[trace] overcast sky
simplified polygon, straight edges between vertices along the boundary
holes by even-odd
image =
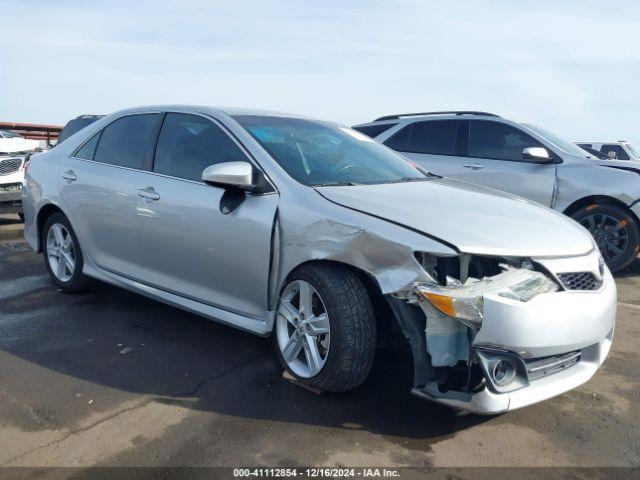
[[[424,1],[311,1],[97,0],[0,0],[2,27],[2,54],[0,58],[0,121],[62,124],[81,113],[106,113],[130,106],[163,103],[182,103],[263,108],[294,112],[350,124],[368,121],[382,114],[443,109],[484,110],[546,127],[571,140],[630,140],[640,147],[640,1]]]

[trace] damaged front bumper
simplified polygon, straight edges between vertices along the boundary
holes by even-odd
[[[494,294],[486,294],[483,299],[483,316],[481,325],[476,329],[466,327],[454,319],[449,319],[453,326],[448,335],[444,335],[442,317],[430,334],[428,317],[437,313],[422,300],[417,304],[422,308],[393,308],[405,335],[411,341],[415,368],[424,370],[415,372],[412,394],[460,410],[478,414],[497,414],[536,403],[566,392],[588,381],[603,363],[609,351],[613,337],[617,300],[615,283],[609,271],[601,266],[596,251],[583,257],[556,259],[536,259],[562,287],[560,291],[541,294],[525,302]],[[571,289],[561,283],[560,277],[567,272],[586,272],[599,277],[598,287],[590,290]],[[416,321],[419,311],[425,318],[422,340],[426,345],[426,351],[421,352],[416,340]],[[455,369],[463,371],[463,381],[453,382],[448,378]],[[451,346],[448,355],[443,355],[443,345]],[[413,325],[413,343],[407,327]]]
[[[567,366],[550,372],[542,377],[529,381],[527,385],[517,390],[503,393],[498,392],[493,389],[487,375],[485,384],[479,391],[473,392],[450,391],[441,392],[436,383],[429,383],[425,387],[412,389],[412,393],[422,398],[442,404],[458,410],[476,414],[489,415],[502,413],[538,403],[571,390],[585,383],[593,376],[605,359],[610,349],[613,333],[613,328],[606,337],[598,343],[583,349],[569,353],[578,357],[577,362],[569,362]],[[546,357],[550,360],[564,355]]]

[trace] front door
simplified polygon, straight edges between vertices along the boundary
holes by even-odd
[[[136,214],[139,227],[138,244],[145,283],[196,301],[248,316],[263,318],[268,308],[268,282],[271,251],[271,233],[279,196],[275,194],[255,195],[248,194],[242,204],[230,214],[222,214],[219,203],[226,190],[202,183],[201,174],[207,166],[220,162],[249,160],[237,143],[217,124],[207,118],[198,115],[178,113],[167,113],[157,141],[153,170],[135,186],[139,194]]]
[[[536,163],[523,159],[523,149],[529,147],[547,147],[528,134],[510,125],[500,122],[485,120],[470,120],[469,128],[467,156],[463,162],[456,178],[473,183],[493,188],[532,200],[547,206],[551,206],[556,182],[556,165],[552,163]]]

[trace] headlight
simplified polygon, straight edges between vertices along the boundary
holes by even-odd
[[[483,317],[483,300],[485,294],[494,294],[517,301],[526,302],[540,294],[557,291],[559,286],[553,281],[540,272],[524,269],[509,268],[497,275],[480,279],[469,279],[464,284],[449,278],[446,286],[422,283],[416,284],[415,289],[419,296],[427,300],[437,310],[445,315],[466,321],[479,326]]]

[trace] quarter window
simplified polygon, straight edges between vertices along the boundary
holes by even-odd
[[[433,121],[417,122],[407,126],[384,143],[395,150],[406,152],[442,155],[456,155],[456,138],[459,122],[455,120],[445,120],[441,121]]]
[[[519,161],[523,161],[523,149],[530,147],[546,147],[534,138],[518,129],[504,123],[489,121],[471,121],[470,124],[468,148],[468,156],[482,158],[502,160]]]
[[[100,136],[100,131],[92,137],[76,152],[74,156],[78,158],[89,160],[93,160],[95,152]]]
[[[165,118],[157,144],[154,165],[155,172],[175,177],[197,181],[201,181],[203,171],[210,165],[225,162],[246,160],[246,156],[232,139],[219,127],[212,122],[200,116],[187,114],[169,113]]]
[[[138,169],[142,167],[146,146],[158,114],[139,114],[119,118],[103,129],[93,160],[104,163]]]
[[[601,152],[609,157],[609,152],[615,153],[615,158],[621,160],[629,160],[630,158],[626,152],[621,145],[611,144],[606,144],[601,146]]]

